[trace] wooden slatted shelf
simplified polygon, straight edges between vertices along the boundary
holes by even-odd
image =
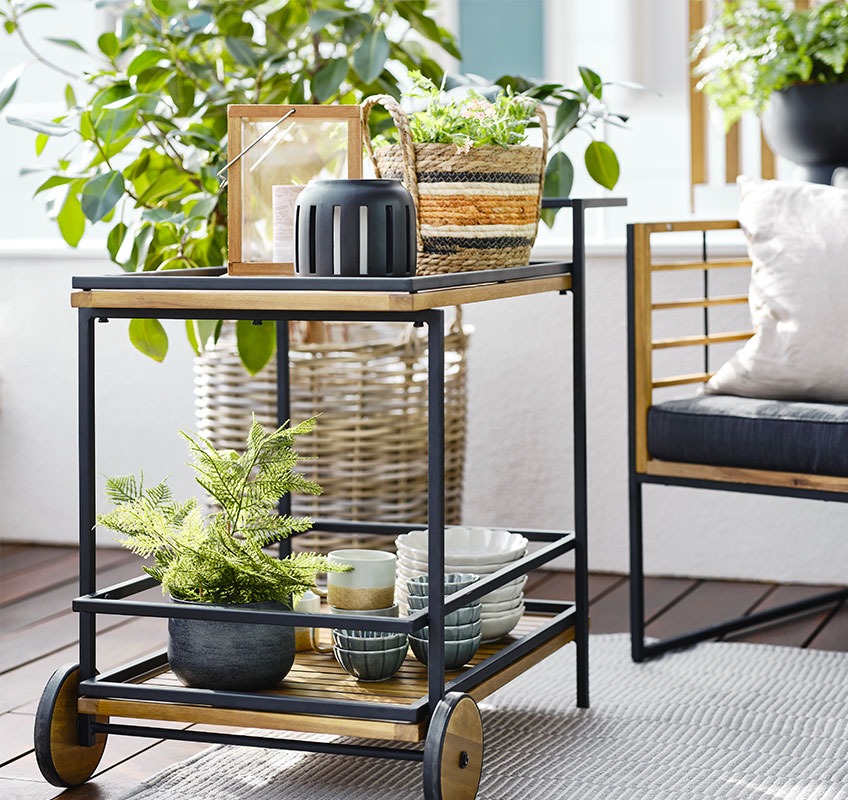
[[[413,312],[456,305],[549,292],[564,292],[571,288],[571,275],[562,275],[454,288],[442,288],[416,292],[298,291],[273,290],[263,291],[214,291],[173,289],[153,290],[132,289],[128,290],[102,289],[76,291],[71,294],[71,306],[78,308],[184,310],[312,311],[317,308],[327,311],[384,312]]]
[[[322,733],[411,742],[422,742],[427,728],[426,721],[414,723],[269,712],[260,712],[195,705],[118,699],[82,697],[79,701],[80,713],[151,720]],[[401,670],[389,680],[372,683],[360,682],[342,670],[331,653],[298,652],[292,670],[277,688],[260,693],[278,697],[318,698],[372,702],[407,706],[427,697],[427,668],[415,659],[410,651]],[[574,639],[574,629],[570,627],[468,691],[475,701],[479,701]],[[446,681],[453,681],[464,672],[536,629],[549,618],[528,613],[520,621],[511,634],[495,642],[482,644],[469,664],[461,670],[446,672]],[[133,679],[130,683],[159,688],[171,688],[182,686],[170,670],[164,667]]]

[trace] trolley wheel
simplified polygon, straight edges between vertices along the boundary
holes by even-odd
[[[79,741],[78,724],[79,664],[68,664],[55,671],[44,689],[37,707],[34,726],[34,746],[37,763],[42,774],[47,781],[57,787],[73,787],[84,783],[90,778],[100,761],[106,744],[106,734],[97,734],[93,746],[82,746]],[[108,718],[97,716],[97,722],[107,722]]]
[[[424,795],[427,800],[472,800],[476,797],[482,771],[483,753],[483,732],[481,715],[475,701],[467,694],[454,692],[447,694],[437,706],[432,716],[425,743],[423,766]]]

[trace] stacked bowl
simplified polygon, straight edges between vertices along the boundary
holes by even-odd
[[[386,680],[398,672],[404,661],[408,650],[408,642],[406,634],[382,633],[383,632],[333,629],[333,651],[337,661],[343,669],[358,680],[371,682]]]
[[[458,669],[468,662],[475,654],[481,641],[482,626],[481,613],[481,603],[475,602],[446,615],[444,627],[444,647],[445,669],[450,670]],[[410,612],[429,607],[429,578],[425,575],[407,579],[407,602]],[[422,663],[426,665],[428,661],[429,635],[429,627],[427,626],[414,633],[409,635],[409,644],[416,658]],[[473,574],[449,573],[445,576],[444,592],[447,596],[477,581],[479,577]]]
[[[445,572],[468,574],[484,578],[523,557],[527,551],[528,540],[523,536],[506,530],[477,527],[452,526],[445,529]],[[527,575],[518,578],[481,598],[482,642],[494,641],[509,633],[524,614],[523,589]],[[395,599],[402,613],[408,613],[410,609],[408,580],[428,575],[428,531],[412,531],[397,537],[397,578],[395,588]]]

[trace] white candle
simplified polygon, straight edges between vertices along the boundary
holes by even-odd
[[[272,261],[290,263],[294,262],[294,226],[295,208],[297,197],[304,187],[300,185],[278,185],[272,187],[273,241]]]

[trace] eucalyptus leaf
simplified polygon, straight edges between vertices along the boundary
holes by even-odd
[[[36,132],[58,137],[65,136],[73,132],[72,127],[57,123],[20,118],[6,115],[6,119],[9,124],[26,128]]]
[[[598,74],[588,67],[580,66],[578,69],[582,81],[587,91],[599,99],[602,97],[603,83]]]
[[[46,41],[84,53],[86,52],[85,48],[77,41],[69,38],[45,37]]]
[[[18,81],[26,65],[25,63],[21,63],[6,73],[0,83],[0,111],[11,101],[17,88]]]
[[[259,325],[255,325],[251,320],[237,320],[236,328],[237,349],[242,362],[249,373],[254,376],[269,362],[275,351],[276,345],[276,339],[275,326],[273,322],[266,321]]]
[[[68,184],[76,180],[78,176],[53,175],[38,186],[33,195],[33,197],[43,192],[56,187]]]
[[[200,356],[202,352],[198,340],[195,321],[191,320],[185,320],[186,333],[189,343],[189,344],[196,356]]]
[[[575,100],[567,99],[560,103],[556,111],[554,131],[552,137],[552,144],[557,144],[576,126],[580,118],[581,106],[579,102]]]
[[[585,164],[590,175],[595,182],[607,189],[613,189],[619,179],[620,169],[616,154],[610,146],[604,142],[593,141],[587,148],[585,154]]]
[[[569,197],[573,186],[574,170],[571,160],[564,152],[558,151],[552,155],[546,168],[544,191],[542,195],[546,197],[565,198]]]
[[[313,96],[320,102],[325,102],[338,93],[340,87],[348,72],[348,63],[346,58],[337,58],[329,61],[317,72],[312,81]]]
[[[110,31],[108,31],[100,36],[97,41],[98,47],[102,53],[112,60],[119,52],[120,46],[116,34]]]
[[[62,237],[70,246],[75,247],[79,244],[85,230],[85,217],[79,200],[71,184],[64,202],[57,216],[57,221]]]
[[[84,184],[81,194],[81,207],[87,219],[92,222],[96,222],[102,219],[112,210],[123,195],[125,189],[123,175],[118,171],[114,170],[91,179]]]
[[[308,22],[310,29],[314,32],[320,31],[328,25],[335,23],[347,16],[351,12],[331,9],[320,9],[312,14]]]
[[[225,40],[228,51],[237,62],[243,65],[251,68],[255,68],[259,66],[259,60],[257,55],[253,49],[252,42],[248,39],[240,37],[227,36]]]
[[[168,54],[158,49],[148,49],[141,52],[127,64],[126,72],[128,76],[136,76],[148,69],[162,62],[168,62]]]
[[[129,324],[129,337],[133,346],[143,354],[158,362],[162,362],[167,354],[169,345],[167,333],[161,323],[155,319],[132,319]]]
[[[117,263],[117,255],[125,239],[128,230],[128,226],[120,221],[110,232],[107,238],[107,249],[111,260]]]
[[[389,42],[383,29],[375,28],[368,33],[362,41],[354,54],[353,61],[354,68],[362,80],[367,83],[374,81],[380,75],[383,70],[390,51]]]

